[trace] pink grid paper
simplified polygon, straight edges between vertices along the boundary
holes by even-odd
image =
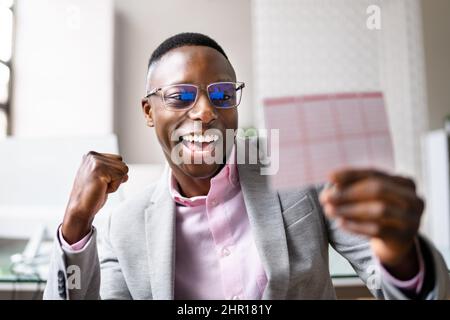
[[[277,189],[290,188],[325,182],[329,172],[339,168],[355,167],[362,168],[370,167],[390,171],[394,170],[394,163],[392,143],[382,93],[378,92],[364,92],[360,93],[347,93],[308,95],[296,97],[271,98],[264,101],[264,110],[267,129],[279,129],[279,172],[271,177],[272,186]]]

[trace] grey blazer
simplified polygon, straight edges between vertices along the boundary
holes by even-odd
[[[322,210],[318,198],[319,189],[314,187],[283,192],[272,192],[268,187],[266,176],[261,176],[257,165],[238,165],[241,186],[255,243],[268,279],[263,299],[336,299],[329,271],[328,250],[330,244],[349,261],[357,273],[377,298],[394,299],[408,298],[401,291],[387,282],[379,272],[374,272],[374,261],[368,240],[363,237],[348,233],[336,227],[335,223],[327,219]],[[103,236],[97,253],[96,229],[90,241],[80,253],[66,253],[56,239],[46,288],[44,294],[44,299],[174,299],[175,205],[169,192],[167,169],[159,182],[150,186],[140,194],[124,202],[110,215],[105,229],[100,232]],[[429,287],[423,297],[429,299],[441,299],[447,297],[449,286],[448,272],[443,258],[430,242],[420,236],[421,247],[426,260]]]

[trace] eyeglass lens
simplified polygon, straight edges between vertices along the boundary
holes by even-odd
[[[193,85],[174,85],[165,89],[163,93],[165,105],[170,109],[186,109],[192,106],[192,105],[196,100],[198,93],[198,88]],[[211,103],[218,108],[231,108],[236,106],[239,102],[238,98],[240,93],[236,89],[236,83],[217,83],[215,84],[211,84],[208,88],[208,93]]]

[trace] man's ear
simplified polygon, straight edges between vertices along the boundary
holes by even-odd
[[[149,99],[147,98],[143,98],[141,102],[143,112],[146,120],[147,126],[152,127],[154,127],[154,122],[153,118],[152,107],[149,103]]]

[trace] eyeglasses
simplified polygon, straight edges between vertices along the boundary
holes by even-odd
[[[147,93],[146,99],[160,91],[163,102],[166,109],[174,111],[184,111],[193,107],[198,99],[199,91],[203,89],[199,86],[191,84],[177,84],[168,86],[156,88]],[[215,108],[222,109],[229,109],[237,107],[240,103],[242,94],[242,90],[245,86],[245,83],[241,82],[218,82],[209,84],[206,88],[207,95],[211,103]]]

